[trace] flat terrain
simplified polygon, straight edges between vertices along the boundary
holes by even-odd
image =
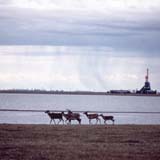
[[[132,160],[130,159],[139,160],[160,160],[160,125],[117,125],[113,126],[109,125],[108,126],[104,125],[16,125],[0,124],[0,159],[5,160],[78,160],[78,159],[82,160],[86,159],[87,160]]]

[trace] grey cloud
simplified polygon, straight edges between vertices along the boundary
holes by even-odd
[[[152,51],[156,55],[160,49],[158,42],[160,41],[160,23],[158,18],[154,18],[150,17],[149,20],[144,19],[140,20],[133,19],[133,20],[128,19],[124,19],[119,17],[108,18],[103,15],[105,17],[99,17],[98,15],[95,17],[87,16],[87,13],[77,13],[73,14],[63,11],[62,12],[58,11],[52,12],[54,11],[43,12],[30,9],[5,8],[1,7],[2,11],[0,14],[0,29],[0,45],[8,44],[12,44],[49,45],[68,45],[101,46],[105,46],[113,48],[118,51],[128,50],[135,51],[146,52],[146,54]]]

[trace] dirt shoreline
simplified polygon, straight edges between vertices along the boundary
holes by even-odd
[[[131,160],[129,159],[140,160],[144,159],[147,160],[160,160],[160,125],[114,125],[116,126],[108,125],[42,125],[0,124],[0,156],[2,160],[68,160],[120,160]]]

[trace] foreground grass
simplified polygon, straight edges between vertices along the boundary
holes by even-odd
[[[5,160],[76,160],[80,159],[81,160],[85,159],[90,160],[122,160],[131,159],[160,160],[160,125],[117,125],[113,126],[97,125],[61,125],[57,126],[53,125],[10,125],[0,124],[0,159]]]

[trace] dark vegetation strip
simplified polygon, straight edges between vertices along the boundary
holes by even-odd
[[[113,96],[111,95],[116,96],[157,96],[155,97],[160,96],[160,93],[154,94],[148,94],[134,93],[130,92],[132,93],[110,93],[110,91],[105,92],[101,92],[87,91],[55,91],[39,90],[29,90],[21,89],[23,90],[19,89],[21,90],[14,89],[16,90],[12,89],[14,90],[11,89],[7,89],[9,90],[0,90],[0,93],[5,94],[3,93],[12,94],[50,94],[65,95],[107,95],[111,96],[109,95]]]

